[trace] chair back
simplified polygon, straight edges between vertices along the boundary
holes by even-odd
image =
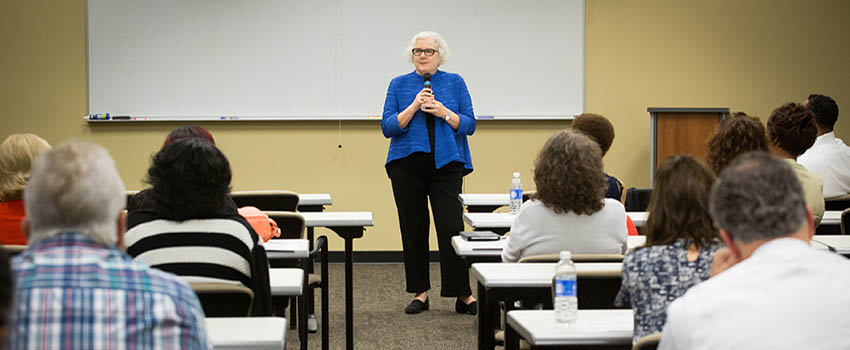
[[[662,333],[654,333],[640,338],[633,346],[632,350],[653,350],[657,349],[659,343],[661,338]]]
[[[254,295],[251,289],[240,284],[218,283],[190,283],[198,297],[206,317],[245,317],[250,316]]]
[[[850,194],[846,194],[841,196],[825,199],[825,210],[834,211],[838,211],[850,208]]]
[[[231,197],[238,207],[249,206],[253,206],[264,211],[296,211],[299,200],[298,194],[294,192],[282,190],[262,190],[260,191],[236,191],[231,193]]]
[[[631,187],[626,190],[626,198],[624,204],[626,211],[633,212],[641,212],[647,210],[652,192],[652,188],[640,189]]]
[[[846,209],[841,213],[841,217],[840,222],[841,233],[845,235],[850,234],[850,221],[850,208],[847,209]]]
[[[2,250],[10,256],[14,256],[19,254],[26,250],[29,247],[26,245],[2,245]]]
[[[300,213],[289,211],[274,211],[264,210],[263,212],[276,222],[278,226],[281,230],[281,234],[280,238],[297,239],[303,239],[306,226],[304,217]]]

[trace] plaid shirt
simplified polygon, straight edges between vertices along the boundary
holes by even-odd
[[[38,241],[27,250],[14,258],[12,264],[16,280],[15,302],[12,312],[8,340],[9,348],[16,349],[205,349],[211,347],[207,340],[203,312],[197,297],[189,285],[175,276],[149,267],[113,247],[105,247],[78,233],[63,233],[54,237]]]

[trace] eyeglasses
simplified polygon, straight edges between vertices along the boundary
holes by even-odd
[[[424,52],[425,56],[431,57],[438,51],[434,49],[423,49],[416,48],[412,49],[413,56],[421,56]]]

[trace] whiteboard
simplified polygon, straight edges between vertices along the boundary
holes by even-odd
[[[106,113],[156,118],[199,119],[237,116],[246,119],[351,119],[380,116],[388,84],[393,77],[414,71],[404,53],[410,38],[421,30],[437,31],[445,38],[451,51],[449,60],[439,69],[464,76],[472,97],[476,115],[512,118],[541,118],[570,116],[582,113],[584,98],[584,0],[481,0],[459,1],[437,0],[422,2],[383,0],[87,0],[87,17],[89,113]]]

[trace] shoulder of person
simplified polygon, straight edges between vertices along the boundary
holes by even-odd
[[[610,198],[603,198],[604,206],[602,210],[610,213],[625,216],[626,214],[625,208],[623,204],[617,200]]]

